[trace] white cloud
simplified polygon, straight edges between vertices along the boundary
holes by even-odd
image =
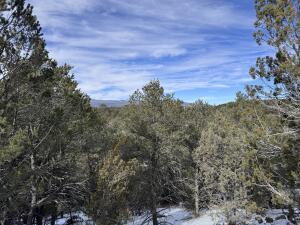
[[[31,4],[35,7],[36,11],[39,15],[42,15],[43,13],[48,14],[58,15],[60,13],[66,14],[65,13],[70,14],[68,13],[78,14],[94,9],[95,5],[97,5],[98,0],[46,0],[42,1],[38,0],[31,0],[30,3]]]
[[[50,55],[61,63],[67,62],[73,66],[80,88],[94,98],[99,99],[126,99],[135,89],[140,88],[151,79],[159,78],[167,91],[173,92],[201,88],[226,88],[248,82],[247,72],[249,64],[259,52],[253,50],[254,42],[250,42],[248,37],[243,34],[251,35],[251,24],[254,16],[246,10],[248,9],[236,6],[231,1],[211,0],[101,0],[30,0],[29,2],[35,7],[34,11],[37,15],[43,27]]]

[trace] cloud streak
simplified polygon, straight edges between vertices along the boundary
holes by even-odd
[[[50,55],[61,63],[67,62],[72,65],[80,88],[93,98],[100,99],[127,99],[129,94],[152,79],[159,78],[168,92],[182,92],[191,90],[220,89],[229,89],[233,87],[240,87],[249,81],[247,74],[248,69],[258,55],[264,54],[267,50],[257,50],[251,36],[254,14],[253,9],[237,0],[222,1],[218,0],[188,0],[182,1],[172,0],[65,0],[29,0],[44,29],[44,35],[47,42]],[[185,101],[191,101],[195,98],[185,96]]]

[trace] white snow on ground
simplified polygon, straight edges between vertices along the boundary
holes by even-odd
[[[213,217],[208,213],[206,213],[201,216],[184,222],[183,221],[182,225],[210,225],[217,224],[214,221]]]
[[[183,208],[179,207],[173,207],[165,209],[163,208],[158,209],[159,214],[164,215],[164,217],[160,218],[160,222],[164,222],[164,224],[169,225],[215,225],[214,220],[211,212],[205,212],[200,216],[196,218],[193,217],[192,213]],[[152,225],[151,216],[149,218],[145,213],[141,216],[135,216],[124,225],[142,225],[145,220],[148,218],[150,219],[144,225]],[[75,224],[80,225],[84,225],[93,224],[91,220],[88,216],[81,212],[73,213],[71,215],[77,217]],[[61,218],[56,219],[56,225],[66,225],[68,220],[70,219],[70,214],[66,214]],[[47,225],[49,225],[51,221],[48,221]]]
[[[160,219],[160,222],[165,222],[161,224],[176,225],[205,225],[226,224],[223,217],[222,219],[219,212],[218,214],[216,210],[212,210],[204,212],[199,217],[195,218],[193,217],[192,213],[188,212],[186,209],[178,207],[175,207],[167,209],[158,209],[159,213],[164,215],[164,217]],[[245,222],[250,225],[289,225],[293,224],[283,215],[286,214],[288,210],[274,209],[272,210],[268,210],[263,218],[262,224],[255,220],[256,215],[253,215],[253,219]],[[143,215],[135,217],[130,221],[129,221],[124,225],[142,225],[147,217],[147,215]],[[272,218],[274,222],[270,223],[267,223],[266,220],[267,217]],[[152,225],[151,217],[148,218],[150,219],[149,223],[145,223],[143,224]],[[281,218],[285,217],[285,219]]]
[[[55,222],[56,225],[66,225],[70,219],[71,216],[72,216],[75,225],[89,225],[94,224],[91,218],[88,217],[85,213],[81,212],[73,212],[72,214],[70,217],[70,214],[64,214],[63,217],[58,217],[58,218]],[[50,225],[50,218],[48,218],[48,220],[43,224],[47,225]]]
[[[162,223],[160,224],[171,225],[206,225],[225,224],[223,219],[217,216],[218,214],[220,217],[220,213],[216,213],[216,210],[212,210],[204,212],[198,217],[196,218],[193,217],[192,213],[183,208],[179,207],[172,207],[170,208],[160,208],[157,210],[160,215],[164,215],[158,220]],[[291,225],[292,223],[286,219],[287,210],[276,209],[272,209],[267,211],[265,216],[261,217],[262,216],[253,215],[252,219],[246,222],[251,225]],[[151,219],[151,215],[147,215],[146,213],[140,216],[135,216],[123,225],[152,225]],[[74,218],[75,225],[94,225],[93,221],[85,214],[81,212],[72,213],[72,217]],[[66,214],[62,217],[64,218],[60,218],[56,221],[56,225],[67,225],[70,218],[70,214]],[[268,224],[266,220],[267,217],[272,218],[273,222]],[[263,218],[260,224],[255,218],[257,217]],[[48,221],[44,224],[49,225],[51,221]]]
[[[180,225],[213,225],[215,224],[213,218],[210,214],[211,213],[207,212],[200,216],[196,218],[193,218],[192,214],[186,210],[182,208],[177,207],[166,209],[159,209],[158,211],[166,217],[160,218],[160,222],[165,222],[165,224]],[[132,220],[127,222],[126,225],[141,225],[147,218],[146,214],[141,216],[138,216],[133,218]],[[150,222],[149,221],[149,225],[152,225],[152,222]]]
[[[287,219],[288,210],[286,209],[269,209],[271,210],[267,210],[264,217],[258,216],[261,217],[263,220],[263,222],[261,223],[254,219],[255,218],[255,214],[250,222],[250,224],[253,225],[290,225],[294,224]],[[273,222],[271,223],[266,221],[266,218],[272,218]],[[298,210],[296,209],[295,208],[295,213],[298,214]],[[296,215],[297,223],[298,224],[300,224],[298,221],[297,217]]]

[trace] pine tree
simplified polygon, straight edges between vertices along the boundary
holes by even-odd
[[[142,91],[137,91],[131,96],[129,105],[124,110],[122,115],[123,123],[121,130],[124,137],[128,140],[128,144],[120,147],[122,156],[126,159],[136,159],[138,163],[139,167],[135,183],[132,187],[132,193],[131,204],[133,209],[140,210],[149,210],[154,225],[158,225],[159,214],[156,208],[163,203],[169,203],[178,201],[177,196],[180,196],[180,191],[183,187],[185,178],[182,173],[182,162],[187,159],[189,154],[187,148],[180,144],[181,140],[180,130],[181,126],[181,117],[183,110],[182,102],[174,99],[172,95],[165,95],[163,89],[160,85],[159,81],[153,81],[143,87]]]
[[[81,163],[76,157],[83,155],[82,150],[86,142],[80,132],[91,110],[88,98],[77,89],[77,85],[70,71],[70,66],[59,67],[56,62],[48,57],[44,42],[41,36],[39,24],[33,15],[31,6],[25,6],[24,1],[5,1],[1,6],[1,46],[0,115],[1,120],[0,163],[1,172],[0,186],[1,220],[7,224],[11,224],[19,220],[27,221],[27,224],[41,224],[46,212],[51,214],[51,209],[70,209],[74,206],[78,207],[82,204],[86,195],[86,181],[85,173],[80,169]]]

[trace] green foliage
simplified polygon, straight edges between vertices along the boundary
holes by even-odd
[[[132,159],[128,161],[124,161],[120,156],[119,144],[104,158],[99,170],[99,176],[97,184],[97,189],[92,196],[90,205],[89,206],[89,210],[92,215],[96,221],[102,224],[121,224],[122,221],[129,216],[129,212],[127,207],[128,203],[128,197],[130,193],[130,184],[133,180],[133,178],[136,174],[137,166],[137,159]]]
[[[142,91],[137,90],[130,98],[130,104],[122,109],[117,127],[119,139],[126,142],[119,142],[117,156],[115,151],[105,160],[99,175],[100,177],[97,196],[104,196],[115,199],[117,195],[122,203],[111,215],[118,219],[119,213],[123,214],[128,210],[135,212],[142,210],[149,210],[152,214],[153,223],[157,222],[158,214],[155,209],[161,204],[167,204],[178,202],[184,194],[184,165],[189,155],[188,150],[183,146],[181,132],[183,107],[181,102],[173,98],[173,95],[165,95],[163,90],[158,81],[153,81],[144,87]],[[108,201],[110,213],[115,206],[113,201]],[[104,221],[106,217],[101,214],[96,215]],[[103,182],[105,187],[100,189],[99,186],[103,187]],[[126,183],[132,179],[135,181]],[[127,194],[128,189],[131,191]]]
[[[295,0],[266,1],[262,0],[255,1],[257,19],[255,24],[256,30],[254,37],[259,45],[266,44],[273,48],[275,53],[274,56],[259,57],[256,62],[256,66],[250,69],[250,75],[256,79],[258,78],[266,81],[268,86],[259,85],[247,87],[250,95],[259,99],[265,99],[263,102],[271,111],[279,115],[281,122],[281,127],[271,125],[272,121],[267,121],[267,127],[274,127],[275,129],[265,132],[265,136],[260,135],[256,140],[256,145],[252,147],[257,150],[260,165],[256,174],[258,174],[256,181],[261,188],[267,189],[272,196],[273,202],[277,204],[290,204],[292,193],[299,179],[299,147],[299,127],[299,98],[300,100],[299,87],[300,70],[299,63],[299,31],[300,26],[299,1]]]
[[[251,76],[267,81],[268,87],[257,86],[247,87],[251,98],[239,92],[235,102],[213,107],[201,101],[186,106],[171,94],[165,94],[163,88],[156,79],[132,94],[128,105],[120,109],[102,108],[92,109],[89,98],[78,89],[69,65],[58,66],[56,62],[49,58],[37,19],[32,13],[32,7],[21,0],[0,1],[0,223],[11,224],[23,221],[29,225],[34,224],[42,225],[43,219],[50,216],[55,220],[57,214],[66,211],[84,210],[100,224],[121,224],[130,216],[144,212],[151,214],[147,219],[157,225],[159,216],[158,207],[181,203],[199,213],[199,209],[221,206],[229,224],[243,221],[251,213],[261,213],[268,207],[293,208],[295,197],[294,191],[299,183],[299,123],[299,83],[299,25],[299,0],[255,0],[257,16],[255,38],[258,44],[267,44],[275,49],[276,55],[258,58],[255,67],[250,70]]]
[[[240,193],[240,188],[244,188],[240,181],[243,171],[240,166],[246,150],[245,136],[245,132],[237,127],[234,122],[227,118],[225,113],[217,112],[212,121],[207,124],[207,128],[203,132],[201,137],[200,144],[195,153],[195,158],[198,159],[197,164],[199,165],[200,171],[203,177],[203,189],[209,204],[218,204],[222,201],[237,201],[237,198],[244,199],[245,190]],[[239,200],[240,208],[242,203]]]
[[[6,12],[1,11],[0,62],[1,69],[0,82],[0,166],[0,207],[1,211],[0,218],[1,222],[19,221],[27,216],[27,225],[41,221],[41,216],[51,215],[55,217],[58,210],[75,210],[84,205],[85,200],[89,195],[89,184],[93,181],[89,177],[86,168],[95,169],[88,166],[87,159],[93,151],[101,156],[102,146],[97,149],[89,143],[97,143],[96,139],[106,136],[100,130],[105,126],[97,117],[90,105],[88,97],[80,92],[68,65],[60,66],[53,60],[49,59],[36,17],[32,15],[32,6],[25,6],[24,1],[5,1],[2,6]],[[94,133],[92,137],[88,136],[92,129]],[[97,120],[97,125],[92,124]],[[82,132],[85,127],[87,132]]]

